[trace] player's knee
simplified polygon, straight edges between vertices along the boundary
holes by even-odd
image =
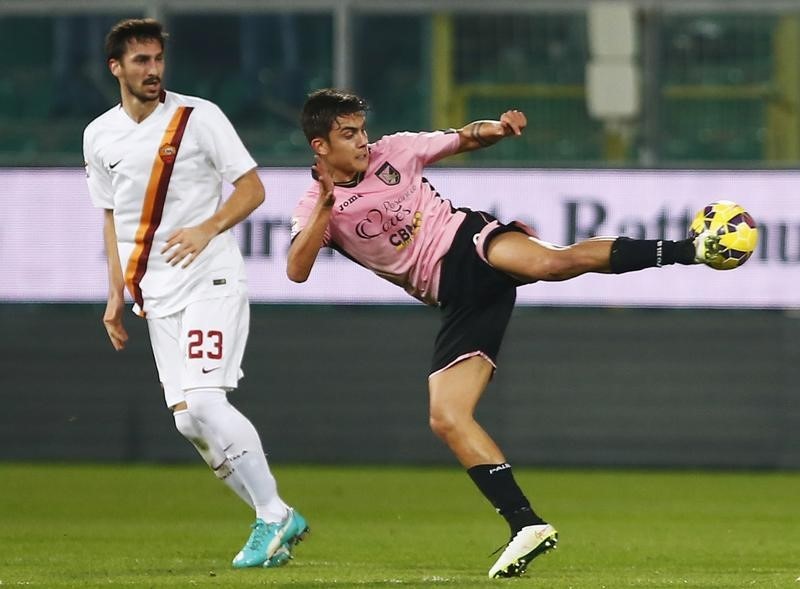
[[[228,403],[224,390],[220,389],[193,389],[185,391],[185,394],[188,412],[193,418],[205,423],[211,420],[214,413],[224,409],[224,405]]]
[[[445,421],[436,416],[432,415],[429,418],[429,426],[430,428],[436,436],[442,439],[445,439],[448,428]]]
[[[177,410],[173,413],[176,429],[187,439],[194,443],[196,440],[201,438],[201,434],[195,420],[187,409]]]
[[[208,440],[204,437],[201,426],[188,409],[182,409],[174,412],[175,425],[180,434],[193,445],[207,464],[213,469],[220,464],[220,459],[216,456],[210,445]]]
[[[454,414],[447,412],[432,411],[429,418],[429,425],[434,434],[441,439],[446,441],[456,435],[459,430],[460,420]]]

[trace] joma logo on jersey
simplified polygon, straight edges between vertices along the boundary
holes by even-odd
[[[177,151],[177,147],[168,143],[166,143],[160,147],[159,152],[159,156],[164,163],[169,164],[174,163],[176,157]]]
[[[389,240],[398,252],[407,246],[413,239],[416,233],[418,232],[422,225],[422,220],[423,216],[420,210],[414,213],[412,224],[406,224],[406,225],[390,235]]]
[[[358,200],[360,197],[361,199],[363,195],[359,194],[355,194],[346,200],[341,203],[338,210],[341,212],[351,204]]]

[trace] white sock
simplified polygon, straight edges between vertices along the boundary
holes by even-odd
[[[215,438],[202,423],[192,417],[188,410],[178,410],[173,413],[177,430],[197,449],[203,459],[209,466],[217,477],[236,493],[240,498],[252,508],[255,507],[248,491]]]
[[[271,472],[257,432],[252,423],[229,402],[223,389],[192,389],[184,392],[189,412],[209,430],[214,433],[229,461],[252,498],[257,517],[267,522],[281,521],[287,514],[287,506],[279,497],[275,479]]]

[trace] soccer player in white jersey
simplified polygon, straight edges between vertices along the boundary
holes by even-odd
[[[278,566],[288,561],[293,547],[309,530],[303,517],[281,500],[257,432],[252,423],[227,400],[227,393],[237,387],[249,326],[249,306],[243,258],[229,229],[247,216],[264,201],[264,188],[258,176],[255,163],[225,115],[212,102],[163,90],[165,34],[160,23],[152,19],[130,19],[116,23],[105,39],[109,69],[119,82],[122,102],[92,121],[84,132],[84,149],[89,191],[94,206],[104,209],[104,238],[108,263],[109,293],[103,321],[114,349],[122,351],[128,338],[123,322],[125,286],[134,300],[134,311],[146,320],[166,404],[173,412],[176,427],[195,447],[214,473],[256,512],[250,537],[233,560],[234,568]],[[222,180],[234,184],[232,195],[221,205]]]
[[[455,208],[442,198],[422,175],[424,166],[446,156],[489,146],[508,136],[521,135],[527,123],[525,115],[515,109],[503,113],[498,121],[477,121],[450,132],[399,133],[368,143],[365,120],[366,104],[360,97],[328,88],[310,95],[302,112],[302,127],[316,158],[312,171],[316,179],[298,203],[292,219],[292,242],[288,255],[287,274],[294,282],[306,281],[322,246],[332,247],[426,303],[441,308],[442,325],[435,342],[429,384],[431,429],[448,445],[477,486],[510,525],[511,539],[489,572],[490,577],[521,576],[532,559],[557,545],[557,531],[535,513],[513,476],[512,469],[499,447],[473,417],[475,408],[495,370],[497,354],[514,305],[517,286],[538,281],[564,281],[588,272],[621,273],[676,263],[691,264],[705,260],[705,250],[713,245],[714,238],[704,235],[681,241],[597,238],[562,248],[539,240],[520,221],[503,224],[487,213]]]

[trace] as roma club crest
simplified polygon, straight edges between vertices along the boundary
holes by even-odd
[[[400,181],[401,177],[399,172],[388,162],[385,162],[379,169],[376,174],[381,181],[390,186],[397,185]]]
[[[170,165],[174,163],[176,157],[177,151],[177,147],[168,143],[166,143],[160,147],[159,151],[159,155],[162,161],[166,164]]]

